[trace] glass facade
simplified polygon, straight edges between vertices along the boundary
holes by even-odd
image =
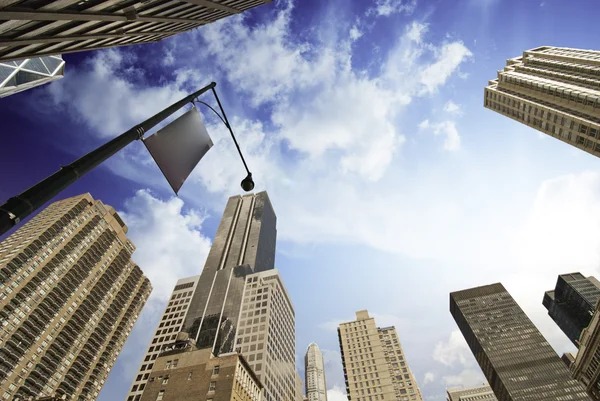
[[[55,56],[47,56],[36,58],[14,61],[0,62],[0,98],[8,96],[25,90],[34,87],[45,84],[63,77],[64,73],[65,63],[60,55]]]
[[[583,386],[571,377],[570,372],[549,344],[502,285],[499,283],[450,293],[450,311],[495,394],[499,401],[528,400],[590,400]]]
[[[600,284],[595,278],[591,277],[587,278],[580,273],[559,275],[555,290],[546,292],[543,299],[543,304],[546,308],[550,316],[575,345],[579,348],[579,341],[582,331],[589,325],[595,310],[595,306],[600,298]]]

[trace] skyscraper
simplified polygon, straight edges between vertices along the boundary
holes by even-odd
[[[0,293],[2,326],[0,333],[0,400],[12,400],[16,397],[65,395],[67,400],[95,400],[101,389],[151,290],[150,282],[130,259],[135,247],[126,237],[127,227],[113,208],[85,194],[53,203],[24,225],[0,244]]]
[[[570,367],[573,377],[583,383],[588,393],[593,400],[600,401],[600,300],[595,306],[595,312],[588,327],[584,329],[580,338],[580,347],[575,358],[574,362],[571,362]],[[572,361],[572,356],[568,361]]]
[[[572,378],[567,368],[545,339],[506,290],[500,283],[450,293],[450,311],[499,401],[528,400],[590,400],[582,385]]]
[[[270,0],[230,0],[226,1],[206,0],[151,0],[134,2],[127,0],[107,0],[85,1],[76,0],[52,1],[40,3],[23,0],[8,0],[0,4],[0,32],[3,38],[0,42],[0,61],[6,61],[60,54],[159,41],[167,37],[178,34],[270,2]]]
[[[14,61],[0,62],[0,98],[4,97],[38,86],[45,84],[63,77],[65,64],[60,55],[56,56],[48,56],[37,58]]]
[[[369,317],[368,310],[356,311],[356,320],[339,325],[338,334],[346,384],[346,391],[349,400],[363,401],[372,400],[423,400],[422,396],[415,379],[407,363],[394,327],[378,328],[373,318]]]
[[[600,156],[600,94],[598,90],[600,83],[600,51],[544,46],[526,51],[521,56],[507,60],[507,66],[498,72],[497,79],[491,80],[485,90],[484,106],[488,108],[522,123],[596,156]]]
[[[558,278],[555,290],[546,292],[543,299],[543,304],[546,308],[550,316],[573,343],[578,347],[579,345],[579,340],[582,330],[587,327],[590,322],[595,309],[595,305],[600,298],[600,282],[593,277],[587,278],[580,273],[562,274]]]
[[[192,296],[198,282],[199,276],[195,276],[178,280],[163,314],[153,337],[140,365],[140,367],[127,397],[127,401],[139,401],[147,383],[155,362],[164,346],[173,343],[177,335],[182,329],[185,316],[189,307]]]
[[[228,201],[208,256],[200,277],[185,319],[185,329],[195,341],[198,348],[211,347],[215,355],[234,351],[234,338],[237,331],[242,301],[242,297],[247,275],[258,272],[274,269],[276,238],[276,217],[266,191],[255,194],[231,197]]]
[[[327,401],[327,392],[323,356],[317,344],[311,343],[308,347],[305,356],[305,381],[306,395],[309,401]]]
[[[466,388],[455,388],[447,389],[447,401],[497,401],[497,399],[489,385],[486,384],[478,387]]]

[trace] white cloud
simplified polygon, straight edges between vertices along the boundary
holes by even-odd
[[[444,84],[451,74],[455,72],[459,65],[472,56],[471,52],[462,42],[458,41],[444,44],[438,52],[435,62],[423,70],[420,76],[420,82],[424,85],[423,92],[434,93],[440,86]]]
[[[426,372],[423,379],[422,384],[424,386],[435,381],[435,374],[432,372]]]
[[[359,39],[363,34],[363,32],[359,29],[357,25],[354,25],[350,30],[349,35],[350,33],[350,39],[353,41],[355,41]]]
[[[199,274],[202,270],[204,262],[210,248],[210,240],[203,236],[200,231],[204,218],[200,212],[193,210],[183,211],[184,202],[178,198],[172,198],[168,200],[162,200],[155,197],[147,190],[138,190],[134,196],[125,202],[124,211],[118,212],[129,228],[128,236],[136,246],[136,251],[133,255],[133,260],[140,266],[144,273],[150,280],[154,289],[151,297],[162,301],[167,300],[175,284],[178,279]]]
[[[455,375],[451,375],[443,376],[442,380],[445,385],[449,387],[456,386],[461,386],[466,388],[481,385],[486,381],[481,371],[472,369],[463,369],[459,374]]]
[[[345,390],[341,387],[336,386],[333,388],[328,390],[327,393],[327,397],[328,401],[348,401]]]
[[[457,104],[455,103],[451,100],[450,100],[444,104],[443,110],[448,113],[454,115],[462,115],[463,113],[461,107]]]
[[[376,0],[375,6],[367,11],[367,15],[388,16],[399,13],[403,13],[410,14],[415,10],[416,6],[416,0]]]
[[[438,362],[450,367],[458,365],[467,366],[473,365],[474,361],[469,348],[460,331],[458,329],[451,332],[448,340],[438,342],[435,347],[433,353],[433,359]]]
[[[419,125],[419,130],[424,130],[431,129],[434,135],[445,135],[446,137],[443,147],[445,151],[456,151],[460,150],[460,136],[456,127],[455,122],[450,120],[437,123],[430,123],[429,120],[423,120]]]

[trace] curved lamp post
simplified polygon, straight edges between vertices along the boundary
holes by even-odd
[[[252,175],[248,168],[236,139],[215,90],[216,82],[212,83],[189,95],[117,137],[66,166],[61,166],[60,170],[51,175],[20,194],[9,199],[0,208],[0,235],[5,233],[22,220],[50,200],[56,195],[97,166],[135,140],[142,140],[145,133],[188,103],[192,102],[205,92],[212,90],[223,116],[222,118],[208,103],[200,102],[206,105],[218,115],[221,120],[228,128],[248,175],[241,182],[241,186],[244,191],[251,191],[254,187]]]

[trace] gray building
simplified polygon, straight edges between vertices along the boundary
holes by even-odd
[[[450,293],[450,311],[495,394],[499,401],[528,400],[590,400],[583,386],[571,377],[570,372],[549,344],[507,291],[500,283]]]
[[[596,305],[596,309],[589,326],[584,329],[580,338],[580,347],[574,359],[572,355],[569,359],[570,363],[569,366],[574,378],[582,382],[586,389],[593,400],[600,401],[600,300]]]
[[[497,401],[497,399],[489,385],[485,384],[477,387],[465,388],[453,388],[447,389],[447,401]]]
[[[588,326],[594,313],[596,303],[600,298],[600,282],[593,277],[586,277],[578,273],[564,274],[559,276],[556,285],[555,290],[547,291],[544,296],[543,303],[547,310],[549,315],[574,344],[579,348],[579,339],[583,330]]]
[[[112,47],[154,42],[242,12],[271,1],[267,0],[153,0],[138,1],[122,0],[73,0],[51,1],[5,0],[0,3],[0,61],[7,61]]]
[[[309,401],[327,401],[327,393],[325,373],[323,356],[317,344],[311,343],[308,347],[305,356],[305,380],[306,396]]]
[[[65,62],[59,54],[58,56],[46,56],[37,58],[13,61],[0,62],[0,98],[4,97],[38,86],[48,83],[61,78],[64,76]]]
[[[136,248],[126,236],[127,227],[113,208],[86,194],[54,202],[0,243],[0,400],[15,400],[27,397],[62,397],[66,400],[91,401],[97,398],[135,322],[151,291],[151,285],[140,269],[130,258]]]

